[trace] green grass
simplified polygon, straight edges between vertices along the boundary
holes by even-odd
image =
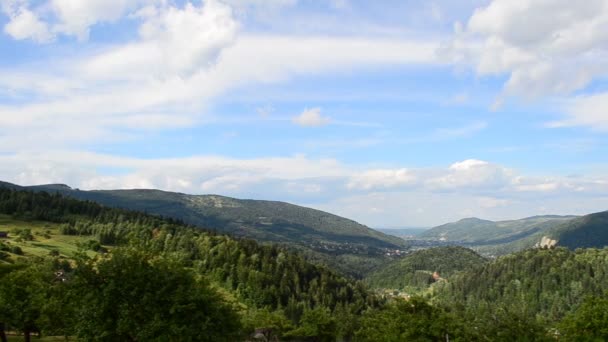
[[[40,256],[47,256],[53,250],[57,251],[63,256],[69,258],[73,257],[79,249],[78,245],[94,238],[87,236],[71,236],[59,234],[59,224],[37,221],[28,221],[15,219],[7,215],[0,215],[0,231],[6,231],[10,234],[8,239],[0,239],[0,241],[10,246],[17,246],[21,248],[23,252],[23,257]],[[18,241],[18,238],[12,232],[16,229],[25,229],[30,228],[35,239],[32,241]],[[22,257],[11,253],[11,259]],[[87,251],[91,256],[96,253],[92,251]]]

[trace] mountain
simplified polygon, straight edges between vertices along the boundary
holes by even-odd
[[[602,248],[608,245],[608,211],[604,211],[583,216],[564,222],[548,231],[546,235],[547,237],[556,241],[556,245],[567,247],[571,249],[580,248]]]
[[[500,221],[496,222],[474,218],[465,219],[433,228],[422,234],[421,238],[446,242],[469,247],[485,255],[503,255],[529,248],[538,247],[564,246],[571,249],[591,247],[601,248],[608,245],[608,211],[581,216],[561,216],[551,215],[530,217],[518,220]]]
[[[54,192],[77,199],[93,201],[106,206],[140,211],[181,220],[189,224],[214,230],[237,237],[250,238],[258,241],[284,244],[299,250],[313,259],[335,266],[343,272],[358,276],[383,262],[386,249],[400,249],[404,247],[404,241],[397,237],[387,235],[351,220],[328,213],[283,202],[239,199],[215,195],[194,195],[156,190],[139,189],[135,190],[105,190],[83,191],[61,184],[56,184],[22,187],[7,183],[3,183],[5,187],[19,188],[28,190]]]
[[[456,241],[476,245],[482,245],[506,243],[524,238],[537,232],[542,231],[568,220],[572,220],[576,216],[561,216],[550,215],[546,216],[535,216],[517,220],[497,221],[492,221],[475,218],[466,218],[456,222],[442,225],[431,229],[420,235],[421,238],[451,241]]]
[[[378,288],[401,289],[407,288],[424,289],[437,280],[437,276],[444,278],[449,277],[457,272],[477,267],[485,263],[487,260],[472,250],[466,248],[455,246],[450,246],[446,247],[438,247],[416,251],[407,255],[402,258],[391,262],[373,272],[364,279],[370,286]]]
[[[312,264],[285,248],[274,245],[261,245],[249,239],[237,239],[179,223],[173,220],[143,213],[107,207],[88,201],[81,201],[46,192],[22,191],[0,187],[0,231],[10,233],[0,240],[0,338],[4,330],[28,332],[33,331],[67,336],[48,340],[98,340],[101,335],[105,341],[162,341],[177,340],[200,341],[245,341],[260,328],[269,328],[275,336],[294,330],[288,341],[319,340],[315,335],[299,335],[313,309],[318,322],[318,313],[325,314],[333,337],[336,325],[349,326],[351,336],[357,325],[349,324],[353,317],[379,304],[374,295],[360,283],[328,268]],[[212,332],[231,321],[230,329],[214,336]]]

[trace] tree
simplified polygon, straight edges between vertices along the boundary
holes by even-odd
[[[251,309],[244,315],[243,319],[244,331],[249,335],[258,330],[262,330],[262,333],[266,341],[278,341],[283,337],[284,333],[291,329],[292,325],[285,315],[284,312],[279,310],[273,311],[267,308],[261,309]]]
[[[464,331],[456,318],[441,309],[430,305],[423,298],[413,297],[408,300],[397,300],[383,308],[371,310],[365,313],[361,320],[360,327],[355,334],[355,341],[368,342],[380,341],[389,342],[412,341],[432,341],[459,340],[466,340]]]
[[[593,341],[604,341],[608,340],[608,297],[587,297],[578,309],[564,318],[564,319],[557,327],[566,340]]]
[[[299,327],[289,332],[286,336],[297,338],[305,338],[305,339],[317,342],[333,342],[336,338],[336,320],[333,318],[329,309],[322,307],[315,307],[317,308],[305,310],[302,316]]]
[[[196,277],[192,272],[173,262],[132,249],[117,248],[109,255],[96,259],[79,259],[72,281],[72,296],[77,301],[75,316],[79,318],[74,323],[74,333],[83,340],[97,341],[233,341],[240,335],[240,319],[229,303],[224,301],[217,292],[211,289],[204,280]]]
[[[40,331],[38,323],[41,317],[44,304],[45,303],[49,287],[51,272],[43,266],[29,265],[31,266],[13,271],[2,277],[0,284],[0,321],[24,333],[25,341],[30,341],[30,333]]]

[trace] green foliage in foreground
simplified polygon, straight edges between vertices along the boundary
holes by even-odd
[[[52,271],[61,266],[51,261],[37,262],[9,273],[0,280],[0,320],[16,330],[23,332],[27,336],[33,332],[42,331],[70,335],[88,341],[234,341],[240,334],[239,316],[234,308],[192,272],[163,258],[157,258],[135,250],[127,249],[117,249],[111,255],[97,259],[79,259],[73,272],[56,274]]]

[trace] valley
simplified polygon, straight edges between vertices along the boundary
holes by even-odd
[[[380,324],[392,326],[382,336],[420,336],[423,328],[429,341],[447,334],[455,338],[477,339],[483,336],[519,336],[525,329],[527,338],[552,340],[548,331],[559,329],[566,337],[577,329],[579,311],[601,302],[608,285],[608,248],[579,248],[575,251],[559,246],[538,246],[492,259],[488,259],[465,247],[449,246],[418,249],[405,247],[401,253],[390,256],[370,254],[373,249],[347,250],[349,254],[360,254],[383,261],[359,281],[322,260],[315,260],[308,251],[292,246],[257,242],[240,237],[236,239],[204,227],[188,225],[181,221],[143,213],[101,206],[93,202],[66,198],[55,192],[25,190],[14,187],[0,188],[0,231],[9,235],[0,240],[0,277],[7,277],[4,285],[14,284],[27,274],[52,289],[32,324],[38,328],[84,338],[111,328],[111,326],[72,330],[85,322],[103,320],[102,316],[87,316],[85,321],[66,320],[51,330],[46,326],[46,314],[71,315],[45,303],[49,300],[67,300],[64,287],[54,282],[57,274],[75,287],[72,291],[87,291],[87,277],[126,277],[120,282],[126,282],[138,272],[121,273],[120,269],[133,262],[155,274],[155,267],[187,270],[185,274],[171,276],[188,278],[191,271],[205,280],[218,312],[214,314],[241,317],[234,324],[207,328],[223,335],[222,329],[235,329],[243,339],[261,327],[272,327],[267,334],[287,341],[328,336],[325,340],[380,341],[382,337],[372,328]],[[557,218],[561,223],[548,230],[573,247],[592,231],[605,228],[602,213],[573,219]],[[12,315],[8,310],[0,318],[16,329],[21,318]],[[136,324],[131,328],[112,336],[145,336]],[[87,304],[72,298],[68,307],[74,310],[86,310]],[[322,242],[317,247],[329,255],[335,252]],[[12,288],[0,286],[0,294],[8,296]],[[415,326],[399,324],[401,320],[417,322]],[[128,316],[113,313],[128,325]],[[544,221],[549,218],[534,218],[526,221]],[[0,307],[14,303],[0,300]],[[600,302],[588,303],[587,298],[596,298]],[[124,263],[117,270],[113,262]],[[402,306],[402,300],[415,307]],[[227,334],[228,341],[238,335]],[[131,291],[143,291],[135,286]]]

